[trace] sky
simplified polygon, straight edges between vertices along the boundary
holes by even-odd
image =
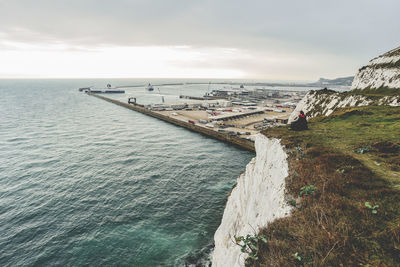
[[[0,78],[214,78],[312,81],[321,77],[332,78],[356,75],[356,71],[374,57],[400,45],[400,21],[398,17],[400,0],[278,0],[115,0],[0,0]]]

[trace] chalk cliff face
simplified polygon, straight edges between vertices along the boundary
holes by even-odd
[[[380,87],[396,88],[400,88],[400,46],[376,58],[371,60],[368,64],[360,69],[354,79],[352,85],[351,89],[366,89],[364,88],[376,89]]]
[[[232,191],[227,202],[221,223],[214,236],[215,244],[215,249],[213,255],[212,266],[216,267],[235,266],[244,266],[244,262],[247,255],[241,252],[239,246],[234,243],[234,236],[256,235],[260,229],[275,219],[289,215],[290,211],[290,206],[286,203],[284,198],[285,184],[285,179],[288,175],[288,170],[287,155],[278,139],[268,138],[260,134],[255,139],[256,155],[247,166],[245,172],[238,179],[236,187]]]
[[[268,223],[278,218],[290,215],[290,207],[285,201],[284,195],[285,187],[285,180],[288,175],[287,155],[279,139],[268,138],[260,134],[255,139],[256,155],[247,166],[245,173],[238,178],[237,185],[232,191],[228,199],[221,224],[216,232],[214,237],[215,245],[212,262],[212,266],[216,267],[235,266],[244,266],[244,262],[247,255],[241,252],[239,246],[234,243],[234,236],[257,235],[261,227],[266,227]],[[377,98],[358,94],[340,93],[328,90],[310,91],[299,103],[289,119],[289,123],[295,119],[302,109],[309,118],[322,115],[327,116],[339,108],[372,105],[381,105],[400,106],[400,95]],[[370,61],[369,64],[359,70],[352,84],[352,89],[371,89],[383,87],[394,88],[400,88],[400,47]]]
[[[338,108],[350,106],[350,107],[357,106],[363,106],[371,104],[371,101],[363,96],[358,95],[356,96],[351,95],[346,97],[341,97],[340,93],[325,92],[322,90],[320,91],[311,91],[305,95],[301,101],[298,104],[295,109],[291,114],[289,118],[289,123],[291,123],[298,115],[301,110],[310,118],[322,115],[328,116],[335,110]]]
[[[289,118],[289,123],[295,120],[301,110],[306,114],[308,118],[319,116],[328,116],[337,109],[345,107],[352,107],[372,105],[381,105],[400,106],[400,96],[387,96],[379,98],[373,98],[361,95],[356,95],[336,93],[331,91],[319,90],[321,91],[311,91],[306,94],[303,98],[297,105],[295,109],[291,114]]]

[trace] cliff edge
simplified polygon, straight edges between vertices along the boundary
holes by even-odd
[[[309,91],[297,105],[294,111],[289,115],[289,124],[296,119],[300,111],[302,111],[306,114],[308,118],[313,118],[319,116],[328,116],[338,109],[348,107],[359,107],[373,105],[377,105],[400,106],[400,95],[392,95],[376,94],[372,95],[357,93],[351,91],[342,93],[324,89],[322,90],[315,90]]]
[[[260,229],[267,226],[268,223],[276,219],[289,215],[291,207],[285,202],[285,179],[288,175],[288,170],[287,155],[278,138],[268,138],[260,134],[255,139],[256,155],[247,166],[245,173],[238,178],[237,184],[231,193],[228,199],[220,226],[214,235],[215,247],[213,255],[212,266],[218,267],[235,266],[244,266],[244,264],[247,254],[241,252],[241,248],[235,243],[235,236],[257,235]]]
[[[302,100],[291,115],[290,123],[302,109],[309,118],[309,131],[291,132],[287,126],[269,128],[256,138],[256,157],[248,164],[245,174],[241,175],[228,200],[221,224],[215,235],[215,250],[213,256],[213,266],[394,266],[400,266],[400,170],[400,65],[400,47],[370,61],[371,62],[357,73],[351,91],[340,93],[329,90],[310,91]],[[247,247],[238,245],[238,237],[248,235],[260,238],[263,242],[248,243]]]

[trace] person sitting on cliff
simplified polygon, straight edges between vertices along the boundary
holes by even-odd
[[[306,117],[303,111],[300,111],[299,115],[298,116],[297,120],[293,121],[290,126],[291,130],[300,131],[309,129],[308,128],[308,126]]]

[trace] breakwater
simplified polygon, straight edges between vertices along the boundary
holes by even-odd
[[[150,116],[173,124],[207,136],[224,142],[232,144],[241,148],[255,152],[254,142],[250,140],[241,138],[224,133],[217,132],[213,130],[187,122],[174,118],[152,111],[141,106],[137,104],[130,104],[106,97],[93,93],[87,93],[90,95],[104,100],[126,108],[145,114]]]

